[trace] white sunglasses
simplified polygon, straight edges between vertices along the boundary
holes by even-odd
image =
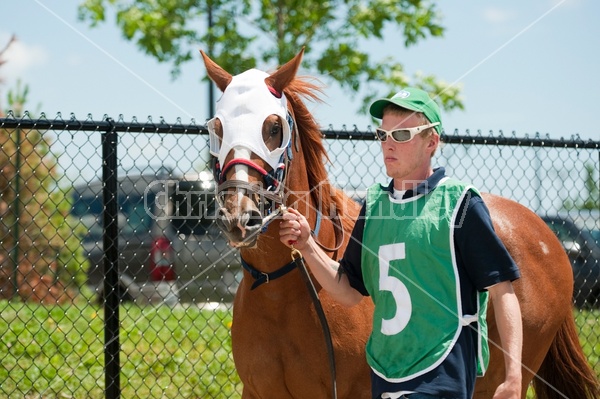
[[[407,142],[413,139],[416,135],[429,128],[434,127],[440,124],[440,122],[436,122],[430,124],[409,128],[396,129],[389,131],[378,127],[375,131],[377,139],[380,141],[385,142],[388,136],[390,136],[394,142],[402,143]]]

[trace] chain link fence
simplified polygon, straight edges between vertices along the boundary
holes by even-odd
[[[0,118],[0,359],[0,398],[236,398],[241,396],[241,384],[234,369],[229,331],[232,323],[231,303],[242,274],[238,258],[209,216],[215,209],[206,131],[203,125],[146,121],[101,120],[14,118]],[[479,189],[514,199],[543,216],[561,239],[571,259],[575,276],[574,312],[587,358],[600,376],[600,247],[599,194],[600,142],[511,136],[456,131],[443,137],[444,143],[433,162],[446,167],[448,174],[474,183]],[[329,157],[330,180],[358,199],[372,183],[385,183],[380,149],[371,132],[325,130],[324,135]]]

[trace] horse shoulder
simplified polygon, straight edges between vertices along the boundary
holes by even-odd
[[[528,208],[510,199],[483,192],[482,197],[490,212],[494,229],[517,263],[525,261],[527,257],[535,257],[531,261],[538,263],[553,260],[546,267],[556,271],[567,269],[570,273],[572,268],[564,266],[570,263],[561,244],[557,237],[541,218]]]
[[[528,282],[535,284],[535,290],[544,292],[548,289],[557,290],[557,296],[563,296],[562,302],[566,302],[570,305],[573,283],[572,269],[567,256],[559,240],[552,231],[541,218],[528,208],[512,200],[491,194],[484,193],[482,196],[490,211],[494,227],[498,235],[521,270],[522,277],[526,277]]]

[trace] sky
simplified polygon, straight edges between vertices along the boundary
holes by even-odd
[[[465,110],[443,112],[443,123],[446,132],[472,133],[516,134],[520,137],[538,133],[555,139],[577,135],[584,139],[600,140],[600,131],[593,121],[600,87],[600,25],[596,22],[600,14],[600,2],[593,0],[548,0],[528,1],[514,0],[481,2],[454,0],[439,3],[446,32],[443,38],[428,39],[408,49],[397,45],[400,41],[392,30],[382,43],[371,43],[367,46],[374,56],[392,56],[404,64],[409,75],[419,72],[433,74],[447,82],[461,86]],[[6,110],[6,91],[15,88],[18,80],[29,86],[28,108],[35,116],[43,112],[52,119],[60,112],[63,118],[69,118],[72,113],[78,118],[100,120],[105,114],[115,119],[122,115],[126,122],[135,117],[143,121],[149,116],[156,121],[162,117],[168,122],[196,120],[202,124],[208,117],[207,84],[201,80],[206,73],[200,58],[183,66],[181,76],[173,82],[168,64],[161,64],[140,52],[134,44],[125,40],[115,25],[105,24],[93,29],[77,19],[77,6],[83,0],[1,0],[0,48],[4,47],[12,34],[16,35],[19,41],[6,52],[6,64],[0,67],[0,107]],[[322,127],[366,129],[373,123],[369,116],[358,114],[359,97],[354,98],[333,85],[325,87],[324,104],[309,104]]]

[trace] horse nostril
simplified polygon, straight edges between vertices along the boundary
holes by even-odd
[[[256,210],[251,210],[247,213],[249,213],[249,219],[246,225],[248,227],[258,226],[262,225],[262,216],[260,212]]]
[[[218,226],[223,230],[227,232],[228,232],[232,231],[233,227],[234,226],[229,213],[225,208],[220,208],[217,213],[217,217],[216,220]]]

